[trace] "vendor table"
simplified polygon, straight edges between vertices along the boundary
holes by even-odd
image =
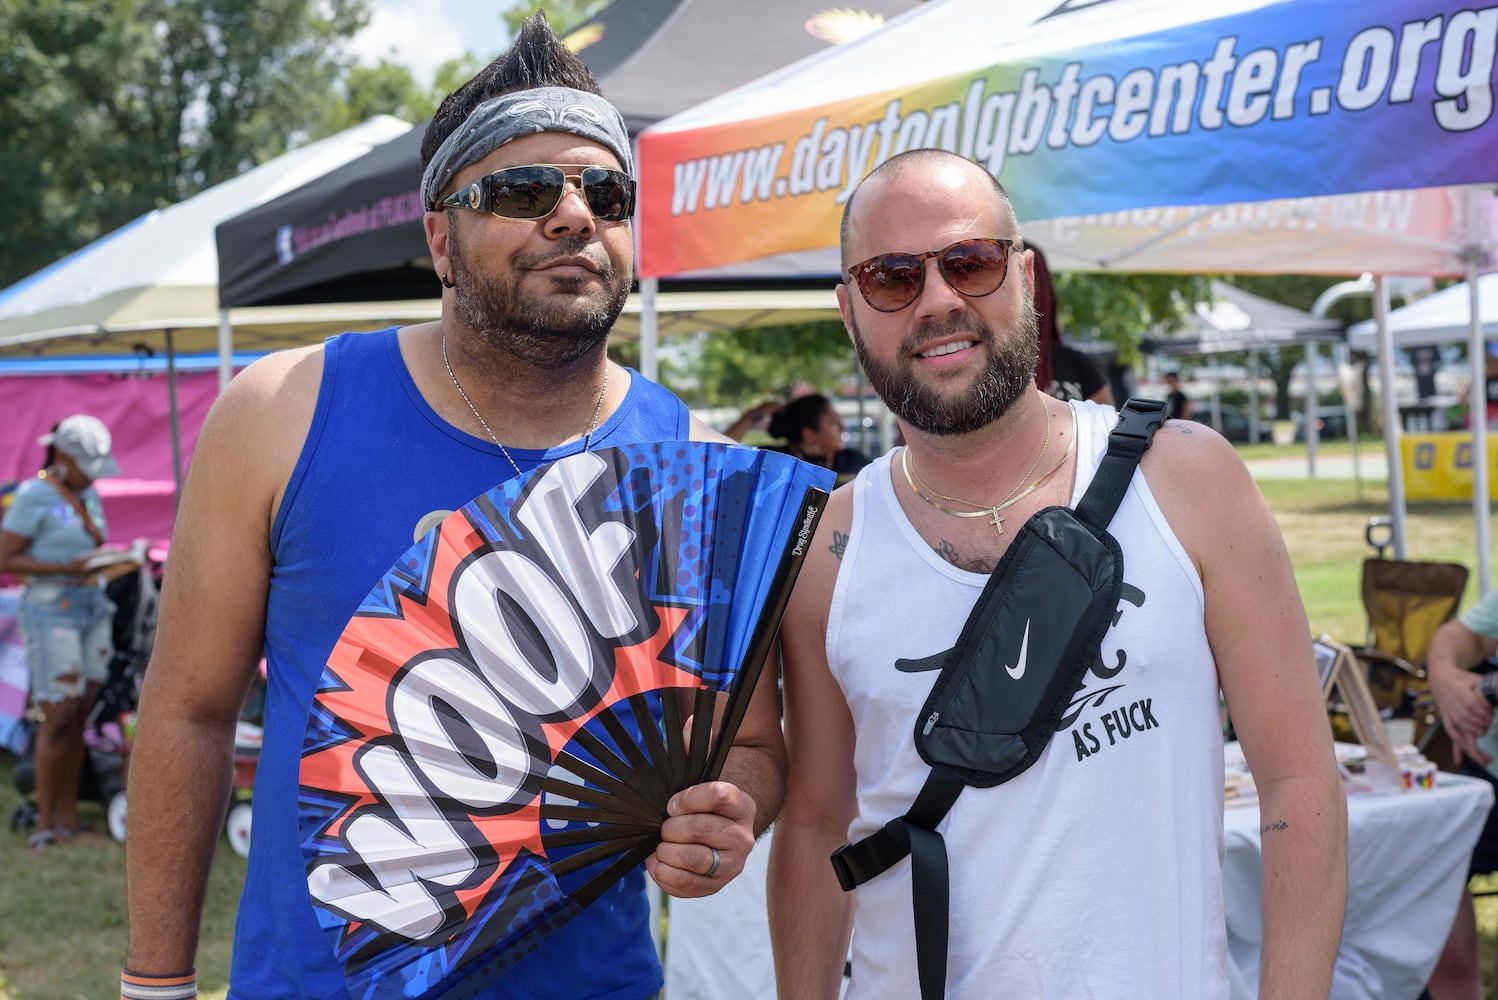
[[[1412,1000],[1419,997],[1448,934],[1467,875],[1469,859],[1493,801],[1493,788],[1484,781],[1440,772],[1435,788],[1398,793],[1355,793],[1348,796],[1348,898],[1342,940],[1335,968],[1331,1000]],[[1246,805],[1226,809],[1224,883],[1229,949],[1236,997],[1256,997],[1262,941],[1260,820],[1256,806]]]
[[[1419,996],[1447,936],[1466,877],[1469,857],[1494,798],[1488,782],[1441,773],[1433,789],[1394,793],[1356,793],[1349,795],[1349,894],[1343,935],[1330,1000],[1412,1000]],[[670,934],[666,944],[667,996],[709,1000],[774,999],[775,989],[764,902],[765,859],[770,847],[768,834],[757,844],[742,875],[715,897],[670,901]],[[1254,805],[1225,809],[1224,889],[1231,973],[1235,998],[1256,998],[1262,941],[1260,815]]]

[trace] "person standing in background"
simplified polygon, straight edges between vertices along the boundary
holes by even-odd
[[[1170,418],[1192,420],[1193,406],[1191,399],[1181,389],[1179,373],[1175,372],[1167,372],[1164,376],[1164,380],[1168,388],[1167,405],[1167,411]]]
[[[1050,355],[1050,378],[1048,383],[1042,383],[1043,376],[1037,365],[1037,383],[1047,394],[1064,401],[1085,399],[1114,406],[1114,399],[1107,379],[1088,355],[1064,343],[1058,315],[1059,308],[1054,284],[1048,264],[1041,249],[1032,244],[1027,247],[1033,254],[1035,278],[1031,294],[1039,325],[1040,356]]]
[[[90,571],[90,557],[104,545],[107,531],[102,504],[93,484],[96,479],[119,475],[109,431],[97,418],[79,413],[61,421],[37,442],[47,448],[43,466],[35,477],[20,484],[0,526],[0,570],[25,576],[19,619],[25,643],[32,703],[40,709],[41,719],[34,743],[37,826],[26,842],[36,851],[84,833],[78,814],[78,792],[85,751],[84,725],[94,694],[106,677],[112,653],[112,620],[114,606]]]

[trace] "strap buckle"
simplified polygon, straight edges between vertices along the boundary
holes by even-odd
[[[1130,397],[1121,409],[1121,415],[1110,435],[1149,441],[1156,427],[1151,424],[1154,417],[1167,411],[1166,401],[1137,397]]]
[[[831,863],[843,892],[850,892],[857,888],[857,882],[849,866],[845,856],[852,848],[853,844],[849,843],[843,845],[833,852],[830,858]]]

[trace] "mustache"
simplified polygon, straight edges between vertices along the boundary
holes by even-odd
[[[583,237],[568,237],[559,241],[555,246],[544,253],[517,253],[514,258],[515,263],[521,270],[544,266],[555,260],[566,257],[584,256],[597,267],[601,276],[609,279],[614,273],[614,265],[606,250],[598,244],[589,242]]]
[[[992,330],[977,317],[965,314],[926,321],[915,326],[902,342],[901,349],[907,356],[917,353],[931,342],[958,334],[968,334],[980,343],[989,343],[992,339]]]

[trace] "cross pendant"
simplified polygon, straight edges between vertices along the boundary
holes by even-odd
[[[1004,518],[1000,514],[998,508],[990,508],[991,523],[996,529],[997,534],[1001,536],[1004,532],[1003,525]]]

